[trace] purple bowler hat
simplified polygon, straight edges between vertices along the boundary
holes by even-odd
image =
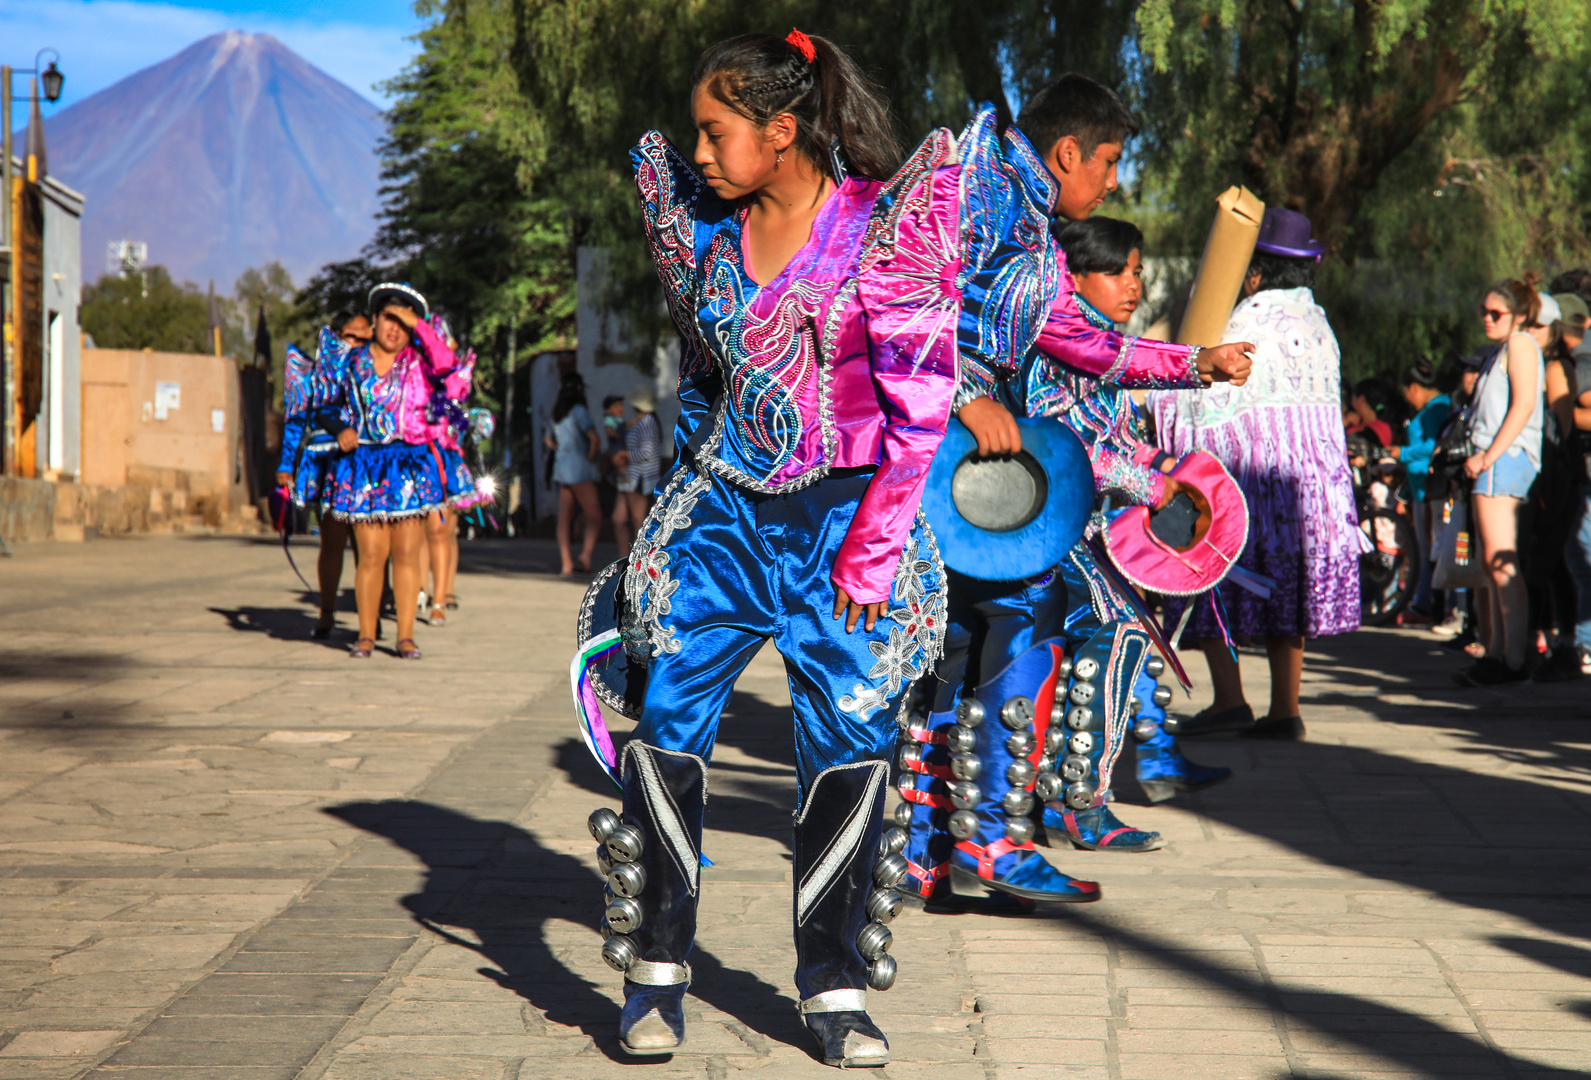
[[[1288,209],[1276,207],[1266,207],[1255,248],[1267,253],[1296,258],[1310,258],[1319,261],[1325,250],[1324,245],[1312,238],[1312,224],[1304,214]]]

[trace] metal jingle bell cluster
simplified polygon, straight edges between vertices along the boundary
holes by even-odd
[[[1134,695],[1129,701],[1129,715],[1134,718],[1132,732],[1134,739],[1139,742],[1147,742],[1156,737],[1160,730],[1159,722],[1152,718],[1140,716],[1145,704]],[[1173,701],[1173,691],[1169,687],[1157,681],[1152,697],[1153,703],[1163,710]],[[1158,656],[1152,655],[1145,661],[1144,670],[1152,678],[1158,679],[1165,669],[1164,660]]]
[[[870,921],[864,925],[856,940],[857,950],[868,963],[867,983],[869,988],[881,991],[891,989],[897,977],[896,960],[887,953],[893,939],[888,926],[900,913],[904,904],[901,894],[894,888],[904,880],[908,872],[908,863],[903,853],[908,841],[907,831],[898,825],[884,830],[880,838],[878,858],[873,867],[872,876],[874,887],[866,899],[866,913]],[[897,808],[895,816],[897,823],[902,816]]]
[[[587,821],[592,836],[600,843],[597,852],[599,868],[605,879],[604,894],[605,911],[601,931],[605,940],[602,951],[603,960],[616,971],[627,972],[641,957],[641,950],[630,935],[643,925],[644,912],[637,898],[645,887],[646,875],[639,861],[645,843],[640,831],[625,823],[614,810],[604,807],[593,812]]]

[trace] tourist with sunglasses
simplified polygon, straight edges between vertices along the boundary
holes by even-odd
[[[1541,347],[1528,332],[1540,312],[1540,296],[1526,283],[1508,278],[1490,287],[1479,308],[1486,337],[1498,346],[1476,383],[1469,424],[1475,452],[1464,462],[1465,475],[1474,482],[1474,508],[1484,561],[1492,586],[1480,602],[1487,611],[1480,634],[1487,653],[1455,678],[1463,685],[1485,686],[1521,682],[1528,678],[1529,610],[1527,590],[1520,564],[1518,538],[1520,512],[1540,470],[1545,411],[1545,364]]]

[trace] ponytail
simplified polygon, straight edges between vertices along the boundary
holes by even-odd
[[[825,39],[793,31],[785,40],[764,34],[741,35],[712,45],[698,62],[692,81],[694,87],[705,85],[712,96],[757,125],[765,126],[782,113],[790,113],[798,124],[793,148],[821,171],[833,171],[836,164],[846,173],[878,180],[887,179],[899,167],[901,155],[880,90],[842,49]]]

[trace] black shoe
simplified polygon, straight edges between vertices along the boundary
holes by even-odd
[[[1441,644],[1441,648],[1450,651],[1463,652],[1478,640],[1476,635],[1470,628]]]
[[[906,833],[898,827],[882,831],[882,805],[888,782],[888,764],[878,760],[826,768],[814,779],[795,823],[793,850],[796,981],[802,1018],[818,1043],[823,1063],[841,1068],[882,1066],[888,1063],[888,1041],[866,1013],[866,989],[887,990],[894,983],[896,967],[887,950],[893,939],[887,926],[903,905],[894,888],[907,874]]]
[[[1550,654],[1547,660],[1537,667],[1531,677],[1531,681],[1541,683],[1568,681],[1580,678],[1583,674],[1582,659],[1579,649],[1572,645],[1561,645]]]
[[[602,843],[597,856],[609,886],[604,890],[606,934],[602,955],[607,964],[625,975],[625,1003],[619,1019],[619,1042],[626,1052],[639,1055],[668,1054],[685,1042],[683,1001],[690,978],[688,959],[696,930],[700,861],[700,843],[706,796],[706,764],[699,758],[632,740],[622,751],[623,817],[603,808],[590,817],[591,833]]]
[[[1454,681],[1462,686],[1484,687],[1513,684],[1527,681],[1529,677],[1528,665],[1516,669],[1509,666],[1504,661],[1488,656],[1478,660],[1469,668],[1453,675]]]
[[[888,1040],[865,1011],[846,1010],[827,1012],[806,1012],[803,1016],[804,1022],[818,1043],[824,1064],[840,1068],[881,1067],[888,1065]]]
[[[1300,717],[1293,716],[1285,718],[1265,718],[1246,730],[1241,732],[1239,737],[1243,738],[1288,741],[1301,741],[1305,738],[1306,730]]]
[[[1254,726],[1255,718],[1251,707],[1246,704],[1217,712],[1207,708],[1188,718],[1168,716],[1163,725],[1165,731],[1178,737],[1195,737],[1229,731],[1242,731]]]

